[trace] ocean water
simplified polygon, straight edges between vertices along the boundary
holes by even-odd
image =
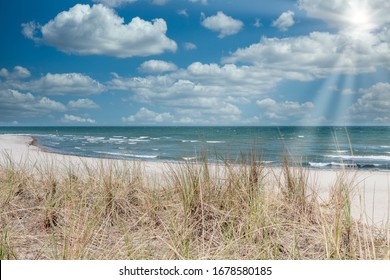
[[[390,170],[390,127],[380,127],[0,127],[0,133],[25,134],[33,136],[37,139],[38,145],[48,150],[59,153],[90,157],[124,159],[132,160],[137,159],[157,161],[194,161],[206,155],[210,162],[233,161],[241,161],[249,158],[250,154],[256,154],[257,160],[272,166],[280,166],[285,155],[306,167],[331,169],[340,168]]]

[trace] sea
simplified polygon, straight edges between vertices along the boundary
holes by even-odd
[[[390,170],[390,126],[367,127],[294,127],[290,126],[286,127],[97,127],[93,127],[0,127],[0,134],[10,134],[29,135],[36,138],[38,146],[52,152],[86,157],[169,162],[186,162],[197,161],[205,159],[212,163],[249,161],[254,159],[266,165],[275,166],[281,166],[286,158],[292,164],[319,169],[338,169],[342,168],[359,169]]]

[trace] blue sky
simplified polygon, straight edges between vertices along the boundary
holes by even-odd
[[[3,39],[0,48],[0,125],[209,125],[390,125],[390,3],[386,0],[296,0],[240,0],[112,0],[58,1],[42,0],[36,1],[0,1],[0,28]]]

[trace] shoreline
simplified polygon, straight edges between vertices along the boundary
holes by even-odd
[[[111,160],[135,162],[147,162],[159,164],[183,164],[192,163],[196,164],[198,158],[195,160],[158,160],[150,158],[121,158],[100,156],[100,157],[95,156],[81,155],[73,154],[64,152],[54,151],[40,145],[39,144],[39,140],[35,137],[31,135],[26,134],[22,136],[24,136],[33,138],[30,145],[35,146],[43,152],[47,153],[52,154],[75,157],[92,159],[101,160]],[[359,165],[355,164],[350,164],[346,163],[344,164],[340,164],[339,167],[330,168],[331,165],[327,165],[324,167],[316,167],[311,165],[307,166],[300,166],[303,168],[313,171],[326,171],[337,172],[341,171],[346,172],[358,172],[362,171],[373,172],[379,172],[390,173],[390,169],[364,168],[359,167]],[[280,168],[282,167],[277,165],[275,166],[267,165],[267,162],[261,162],[262,165],[268,168]],[[214,165],[224,165],[224,163],[209,162]],[[3,135],[21,136],[23,135],[11,134],[0,134],[0,136]],[[232,165],[236,164],[233,160]]]
[[[321,199],[325,200],[329,197],[332,185],[337,181],[339,176],[345,176],[348,181],[354,181],[354,192],[352,200],[353,207],[352,212],[353,217],[358,220],[362,220],[369,224],[373,224],[378,225],[382,224],[389,227],[390,203],[390,171],[346,169],[335,170],[331,169],[320,169],[303,167],[307,177],[309,184],[316,187],[315,191],[319,195]],[[94,167],[105,166],[111,163],[140,163],[149,177],[157,181],[161,180],[173,166],[179,166],[187,163],[185,162],[165,162],[137,159],[119,159],[86,157],[56,153],[40,147],[36,138],[26,135],[0,134],[0,163],[4,162],[4,155],[7,154],[13,162],[22,166],[28,165],[33,167],[50,165],[55,167],[56,171],[62,172],[67,170],[71,167],[81,173],[84,173],[86,167]],[[264,166],[268,173],[266,181],[271,188],[275,188],[275,179],[281,176],[283,167],[272,167]],[[214,169],[223,168],[225,166],[211,163],[210,164]],[[363,212],[366,216],[362,217]]]

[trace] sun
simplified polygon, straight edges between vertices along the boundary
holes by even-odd
[[[350,1],[350,9],[346,10],[345,17],[347,25],[347,29],[355,33],[366,33],[370,31],[375,28],[371,14],[371,12],[367,5],[366,5],[360,1]]]

